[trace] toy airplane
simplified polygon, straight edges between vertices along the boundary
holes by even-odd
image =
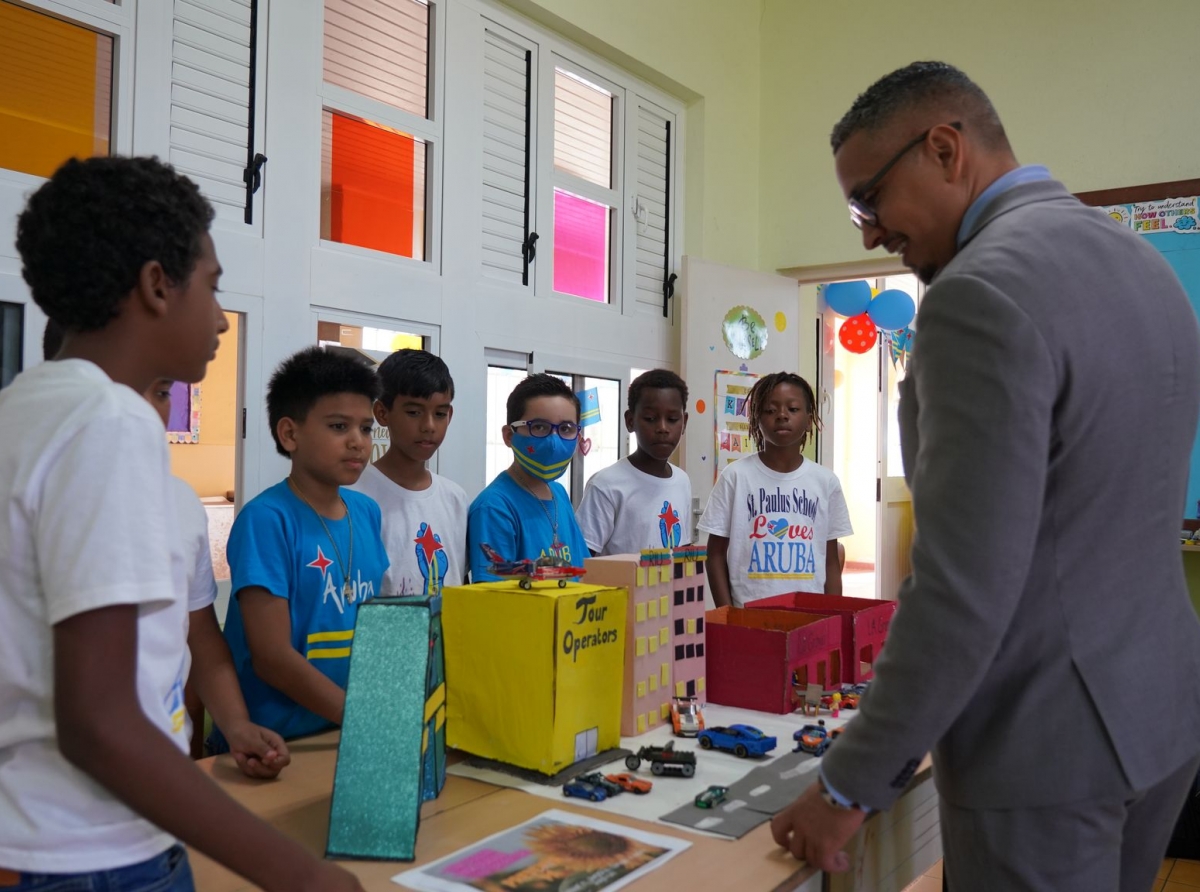
[[[490,563],[489,572],[496,576],[507,578],[518,578],[520,588],[527,590],[532,589],[532,582],[557,579],[559,588],[565,587],[569,580],[583,576],[585,572],[583,568],[571,566],[561,558],[553,556],[543,556],[536,559],[509,560],[502,557],[488,544],[482,542],[480,546]]]

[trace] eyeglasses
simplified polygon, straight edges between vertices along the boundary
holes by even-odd
[[[542,419],[530,419],[532,420],[514,422],[510,424],[510,428],[525,427],[529,435],[536,438],[545,438],[555,431],[564,440],[573,440],[577,438],[579,431],[579,425],[572,421],[566,421],[555,423]]]
[[[898,161],[912,149],[925,141],[934,128],[929,128],[906,144],[872,177],[849,197],[848,208],[852,222],[861,231],[865,226],[876,227],[879,221],[877,212],[866,200],[865,196],[875,189]],[[957,121],[948,124],[957,130],[962,131],[962,123]]]

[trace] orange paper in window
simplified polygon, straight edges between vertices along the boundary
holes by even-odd
[[[410,137],[336,114],[332,118],[332,148],[330,208],[330,238],[335,241],[409,257],[414,256],[414,167],[415,141]]]
[[[0,167],[48,178],[68,158],[109,154],[113,39],[82,27],[0,1],[0,95]]]

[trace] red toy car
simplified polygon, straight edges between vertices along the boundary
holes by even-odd
[[[619,786],[627,792],[642,795],[649,793],[654,785],[649,781],[644,780],[627,773],[606,775],[605,779]]]

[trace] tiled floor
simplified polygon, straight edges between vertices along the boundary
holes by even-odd
[[[1197,892],[1200,888],[1200,862],[1178,859],[1168,859],[1163,861],[1156,884],[1152,892]],[[942,862],[938,861],[927,873],[908,887],[904,892],[941,892]]]

